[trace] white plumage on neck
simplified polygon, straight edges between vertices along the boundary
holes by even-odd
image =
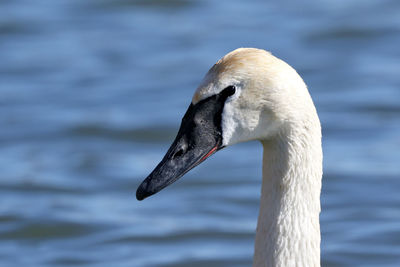
[[[320,235],[319,222],[322,169],[322,156],[320,123],[313,103],[306,86],[297,72],[286,63],[263,50],[251,48],[242,48],[231,52],[216,63],[209,71],[193,97],[192,104],[219,92],[231,84],[237,88],[236,94],[226,101],[222,115],[222,127],[223,145],[227,146],[237,143],[252,140],[260,140],[264,146],[262,191],[256,237],[253,267],[283,267],[298,266],[311,267],[320,266]]]
[[[299,128],[288,135],[279,135],[276,140],[263,141],[263,175],[259,216],[258,220],[253,267],[280,266],[285,267],[296,266],[313,267],[320,266],[320,230],[319,226],[320,196],[322,169],[322,157],[320,132],[318,128],[311,132],[304,128]]]

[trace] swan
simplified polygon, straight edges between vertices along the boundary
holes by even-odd
[[[262,184],[259,215],[257,224],[253,263],[253,267],[290,266],[320,266],[320,228],[319,223],[322,168],[321,128],[317,112],[306,86],[302,79],[292,67],[265,50],[253,48],[239,48],[227,54],[211,67],[195,92],[190,105],[183,118],[176,138],[162,160],[138,188],[136,194],[137,199],[141,200],[156,193],[172,183],[220,149],[238,143],[253,140],[259,140],[263,146]]]

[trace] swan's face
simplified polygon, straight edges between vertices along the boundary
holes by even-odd
[[[192,102],[183,118],[179,131],[175,140],[161,162],[139,187],[137,191],[137,199],[141,200],[161,190],[178,179],[191,169],[199,164],[218,150],[226,146],[241,142],[252,140],[265,140],[273,137],[290,117],[295,103],[296,92],[288,94],[287,92],[291,82],[303,82],[297,74],[290,66],[263,50],[255,49],[238,49],[228,54],[216,63],[209,71],[193,96]],[[287,77],[291,81],[282,82]]]

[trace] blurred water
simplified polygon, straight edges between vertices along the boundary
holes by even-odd
[[[133,197],[137,186],[160,160],[173,138],[195,88],[207,70],[224,54],[238,47],[257,47],[269,50],[295,67],[306,81],[318,109],[323,126],[325,159],[321,217],[323,266],[400,266],[400,71],[400,1],[333,0],[293,2],[157,0],[68,0],[52,1],[2,0],[0,6],[0,188],[2,199],[0,209],[0,266],[11,266],[245,266],[251,266],[261,178],[261,146],[257,143],[247,143],[223,150],[158,195],[139,203]]]

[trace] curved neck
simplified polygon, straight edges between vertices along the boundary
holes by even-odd
[[[318,123],[313,132],[308,127],[294,127],[301,130],[288,130],[289,134],[279,135],[276,139],[269,141],[263,141],[263,176],[260,209],[257,227],[254,260],[253,267],[298,266],[306,266],[311,267],[320,266],[320,230],[319,223],[321,182],[322,172],[322,156],[320,127]]]

